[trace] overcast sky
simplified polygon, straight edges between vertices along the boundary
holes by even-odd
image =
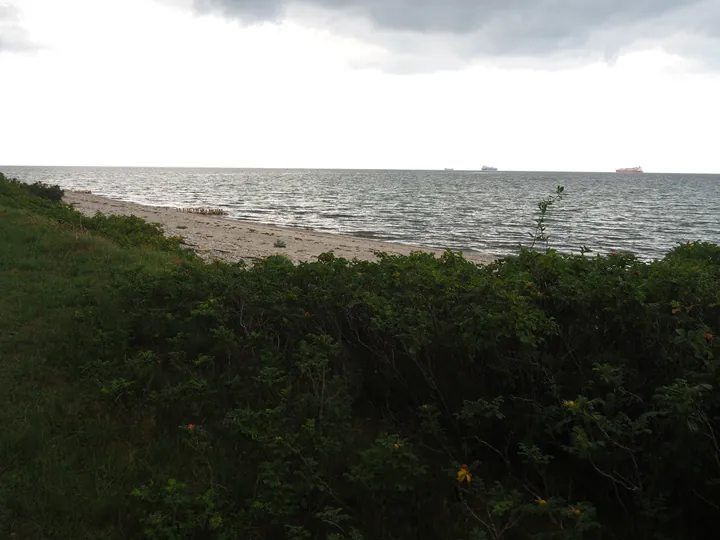
[[[0,0],[0,165],[79,165],[374,168],[478,168],[485,164],[508,170],[607,170],[640,164],[647,171],[686,172],[720,172],[717,129],[720,124],[720,1],[677,0]]]

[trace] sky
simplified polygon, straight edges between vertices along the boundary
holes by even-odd
[[[425,169],[477,169],[486,164],[505,170],[605,171],[637,165],[655,172],[720,173],[716,134],[720,119],[720,2],[713,0],[209,0],[0,0],[0,164],[126,166]]]

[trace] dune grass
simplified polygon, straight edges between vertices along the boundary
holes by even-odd
[[[126,425],[100,396],[97,386],[84,377],[83,368],[90,355],[103,356],[102,329],[113,328],[123,331],[118,289],[126,277],[137,271],[158,275],[172,267],[174,254],[143,248],[121,248],[110,241],[81,230],[71,229],[33,212],[0,206],[0,353],[0,537],[29,539],[52,538],[123,538],[123,500],[117,494],[126,494],[146,477],[148,455],[169,449],[166,441],[155,439],[135,446],[134,426]]]

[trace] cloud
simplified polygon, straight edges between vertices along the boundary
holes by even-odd
[[[36,47],[31,41],[25,29],[22,28],[20,14],[17,8],[6,2],[0,1],[0,54],[4,51],[19,52],[34,50]]]
[[[381,60],[402,71],[446,66],[450,68],[477,60],[511,63],[542,60],[558,63],[586,62],[590,60],[610,59],[639,47],[663,49],[670,53],[720,65],[720,1],[709,0],[194,0],[194,7],[198,13],[214,13],[237,19],[246,24],[292,20],[358,39],[380,48],[383,52],[370,60]]]

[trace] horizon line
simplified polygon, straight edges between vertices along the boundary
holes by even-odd
[[[78,168],[133,169],[177,169],[236,170],[315,171],[357,171],[400,172],[431,172],[460,173],[464,172],[473,173],[583,173],[606,174],[616,174],[616,170],[554,170],[532,169],[507,169],[491,171],[484,171],[480,169],[414,168],[383,168],[369,167],[355,168],[333,167],[250,167],[228,166],[197,166],[147,165],[15,165],[5,164],[0,167],[23,168]],[[720,172],[686,172],[644,171],[644,174],[685,174],[708,175],[719,175]]]

